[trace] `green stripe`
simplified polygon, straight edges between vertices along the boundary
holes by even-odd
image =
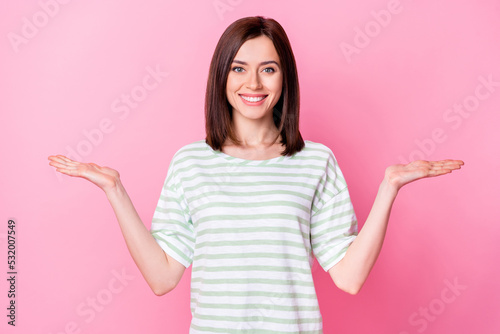
[[[315,311],[319,311],[319,306],[290,306],[271,304],[224,304],[216,303],[218,304],[208,303],[200,303],[193,301],[197,307],[204,309],[264,309],[268,309],[280,311],[296,311],[300,312]]]
[[[314,155],[312,156],[295,156],[291,157],[291,160],[300,161],[298,160],[306,161],[310,160],[323,162],[327,160],[327,158],[323,156],[320,156]]]
[[[270,166],[269,161],[273,159],[273,162],[280,162],[287,158],[291,160],[298,161],[317,161],[324,162],[328,160],[327,156],[316,155],[306,156],[291,156],[280,156],[281,159],[277,159],[273,158],[264,160],[251,160],[229,156],[223,158],[229,161],[228,165],[232,166],[236,163],[239,165],[245,165],[250,167],[261,166]],[[209,155],[187,155],[181,158],[177,158],[175,161],[178,163],[182,163],[199,160],[204,160],[204,161],[217,159],[219,156],[209,152]],[[190,149],[185,149],[182,153],[190,151],[200,152],[204,153],[205,149],[192,148]],[[313,149],[308,149],[304,151],[316,151]],[[329,153],[322,150],[316,150],[325,153]],[[217,153],[221,153],[218,150]]]
[[[295,235],[299,235],[305,239],[309,238],[309,234],[302,232],[299,229],[293,228],[277,227],[265,226],[260,227],[242,227],[220,228],[211,228],[196,232],[197,237],[209,234],[230,234],[234,233],[238,234],[243,233],[267,232],[280,233],[287,233]]]
[[[342,225],[339,225],[333,226],[322,231],[314,234],[313,240],[319,238],[324,235],[326,234],[333,233],[330,235],[334,237],[346,236],[345,232],[341,234],[337,233],[337,235],[333,234],[334,231],[343,230],[345,229],[346,231],[355,224],[353,222],[349,222]]]
[[[308,173],[281,173],[263,172],[265,173],[259,172],[243,172],[221,173],[207,173],[199,172],[195,174],[188,177],[188,176],[181,178],[181,182],[188,181],[192,181],[199,177],[222,177],[226,178],[227,177],[245,177],[250,176],[279,177],[302,178],[312,179],[316,179],[322,175],[316,175]]]
[[[188,162],[191,160],[214,160],[218,157],[217,156],[209,155],[205,156],[199,155],[194,156],[190,155],[184,156],[186,157],[176,159],[176,163],[180,164],[181,163]],[[201,150],[192,149],[188,151],[203,151]]]
[[[191,197],[191,201],[195,201],[201,198],[209,198],[213,196],[220,195],[233,196],[250,197],[254,196],[275,195],[291,195],[303,198],[309,201],[313,198],[306,194],[294,191],[286,190],[267,190],[265,191],[241,192],[217,191],[209,191],[211,192],[206,194],[202,194],[195,196]]]
[[[195,236],[194,238],[193,233],[191,230],[187,229],[185,225],[177,224],[172,224],[173,220],[163,223],[157,219],[155,219],[154,224],[171,225],[177,225],[181,227],[184,232],[173,230],[173,231],[163,226],[164,227],[156,227],[151,229],[150,231],[155,237],[159,234],[165,233],[165,234],[175,238],[177,234],[178,235],[181,236],[193,242],[195,242]]]
[[[155,211],[166,214],[171,213],[177,214],[181,216],[184,216],[184,211],[174,208],[168,207],[170,208],[163,208],[159,206],[157,206]]]
[[[307,258],[307,255],[296,255],[288,253],[267,253],[269,252],[263,253],[231,253],[213,254],[209,254],[202,252],[195,256],[194,260],[208,259],[206,260],[227,259],[260,258],[273,258],[291,260],[303,260]]]
[[[338,252],[331,258],[325,261],[325,262],[323,266],[326,268],[330,267],[331,265],[331,263],[335,262],[335,261],[346,253],[349,246],[347,246],[342,249],[342,250]]]
[[[292,280],[267,279],[261,278],[262,279],[256,278],[247,278],[243,279],[237,278],[215,279],[207,279],[200,277],[194,277],[191,279],[191,283],[213,284],[217,285],[226,284],[257,284],[280,285],[288,285],[299,286],[314,287],[314,283],[312,282]]]
[[[293,215],[289,214],[275,213],[270,213],[268,214],[258,214],[248,215],[250,214],[242,215],[208,215],[197,220],[198,225],[199,224],[210,221],[219,220],[263,220],[281,219],[296,222],[296,221],[307,226],[309,225],[309,220]]]
[[[317,221],[311,224],[313,229],[315,229],[326,223],[332,222],[337,219],[350,215],[351,215],[355,212],[354,211],[351,207],[351,209],[338,213],[339,214],[332,215]],[[335,225],[340,227],[345,226],[345,224],[339,225],[337,221]]]
[[[152,224],[166,224],[177,225],[183,228],[184,230],[186,227],[186,225],[184,221],[180,221],[175,219],[171,217],[169,217],[169,219],[160,218],[158,217],[153,217],[152,222]]]
[[[234,329],[220,328],[204,326],[198,326],[194,324],[191,324],[191,328],[202,332],[213,333],[217,333],[240,334],[242,333],[242,329]],[[252,334],[291,334],[290,332],[276,331],[272,330],[254,329],[250,329]],[[306,331],[301,330],[299,334],[323,334],[322,330]]]
[[[346,204],[351,204],[351,201],[349,197],[347,197],[342,200],[338,202],[333,201],[333,203],[329,204],[328,205],[323,207],[321,210],[322,211],[328,210],[335,209],[340,206],[342,206]],[[313,214],[313,216],[317,214],[319,212],[317,212]]]
[[[156,238],[164,242],[168,247],[170,249],[173,251],[182,258],[188,263],[191,263],[192,261],[192,260],[176,247],[170,243],[166,242],[165,239],[162,238],[158,236],[156,236]],[[189,249],[190,249],[190,247],[186,247]]]
[[[212,247],[235,246],[251,246],[253,245],[258,246],[264,245],[279,246],[288,246],[295,247],[301,249],[307,248],[304,243],[299,242],[295,242],[283,240],[240,240],[236,241],[209,241],[195,244],[195,249],[203,249],[203,247]]]
[[[204,266],[199,266],[193,267],[192,272],[236,272],[240,271],[242,272],[261,271],[265,271],[282,272],[293,273],[310,274],[311,272],[310,268],[308,269],[304,269],[293,267],[271,266],[263,266],[260,265],[256,266],[216,266],[212,267]]]
[[[199,296],[208,297],[220,296],[225,297],[270,297],[270,291],[202,291],[198,289],[191,288],[191,293],[199,295]],[[315,293],[308,294],[302,293],[295,293],[277,293],[279,296],[279,298],[289,298],[296,299],[300,298],[305,299],[313,299],[313,300],[317,298]]]
[[[228,163],[206,164],[201,164],[193,163],[179,169],[179,173],[180,172],[184,173],[189,171],[194,168],[207,170],[208,169],[215,169],[227,167],[231,168],[232,166],[234,169],[234,164]],[[274,168],[287,169],[297,170],[304,169],[309,169],[316,170],[324,172],[325,167],[320,165],[300,165],[302,164],[293,165],[273,164],[266,164],[265,167],[270,167]],[[254,167],[258,167],[255,165],[243,165],[249,168]],[[243,167],[240,165],[241,169]],[[195,160],[197,159],[192,159]]]
[[[304,318],[296,319],[294,318],[290,319],[278,318],[274,317],[254,316],[245,317],[229,316],[202,315],[197,313],[195,313],[193,317],[198,319],[207,320],[218,321],[239,322],[237,323],[245,322],[249,322],[254,321],[267,323],[290,324],[294,324],[317,323],[321,323],[321,318]]]
[[[310,209],[298,203],[291,201],[267,201],[265,202],[212,202],[200,205],[193,209],[191,213],[193,216],[197,212],[204,209],[209,208],[231,207],[234,208],[256,208],[274,206],[278,206],[293,207],[298,208],[305,212],[305,213],[310,214]]]
[[[222,186],[220,185],[227,186],[235,187],[258,186],[262,186],[262,185],[266,186],[270,185],[287,186],[293,186],[307,188],[312,189],[316,189],[316,185],[312,184],[302,183],[304,182],[272,181],[256,181],[242,182],[224,181],[220,181],[208,182],[202,182],[195,185],[189,187],[185,187],[184,190],[186,192],[199,190],[200,187],[209,186]]]
[[[317,253],[315,253],[316,258],[317,257],[321,257],[325,254],[333,250],[330,248],[326,248],[321,251]],[[336,254],[340,254],[340,252],[349,247],[349,245],[347,246],[340,251],[337,251]],[[315,244],[314,243],[313,248],[317,246],[314,246],[317,244]]]
[[[323,144],[314,143],[310,142],[312,143],[308,146],[306,145],[303,149],[303,151],[308,152],[320,152],[328,156],[333,154],[332,153],[326,146],[320,146]]]

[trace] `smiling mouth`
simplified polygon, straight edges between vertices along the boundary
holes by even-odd
[[[266,95],[259,95],[255,96],[241,95],[240,93],[240,97],[246,101],[253,103],[259,102],[263,100],[268,96]]]

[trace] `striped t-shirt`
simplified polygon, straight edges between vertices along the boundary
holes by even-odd
[[[325,145],[306,140],[304,148],[292,156],[281,156],[266,160],[246,160],[213,150],[203,139],[181,147],[172,158],[152,222],[151,233],[164,251],[186,267],[192,266],[191,293],[191,307],[192,317],[190,333],[322,333],[322,321],[312,276],[313,253],[325,272],[342,259],[358,231],[357,221],[343,175],[331,150]]]

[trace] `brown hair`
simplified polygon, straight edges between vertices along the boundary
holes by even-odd
[[[244,41],[264,35],[271,39],[279,57],[283,76],[282,92],[279,100],[276,104],[273,111],[273,120],[282,137],[281,143],[287,147],[281,154],[290,155],[300,151],[305,145],[299,130],[299,90],[298,77],[295,60],[289,40],[282,26],[274,19],[258,16],[239,19],[230,25],[223,33],[215,49],[210,67],[205,98],[206,143],[216,150],[220,150],[227,137],[235,143],[239,143],[235,135],[231,122],[232,108],[227,99],[226,92],[227,79],[233,59]]]

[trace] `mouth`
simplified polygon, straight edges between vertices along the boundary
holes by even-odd
[[[252,105],[254,106],[262,104],[265,99],[266,99],[268,95],[260,94],[239,94],[239,95],[244,103],[248,105]]]

